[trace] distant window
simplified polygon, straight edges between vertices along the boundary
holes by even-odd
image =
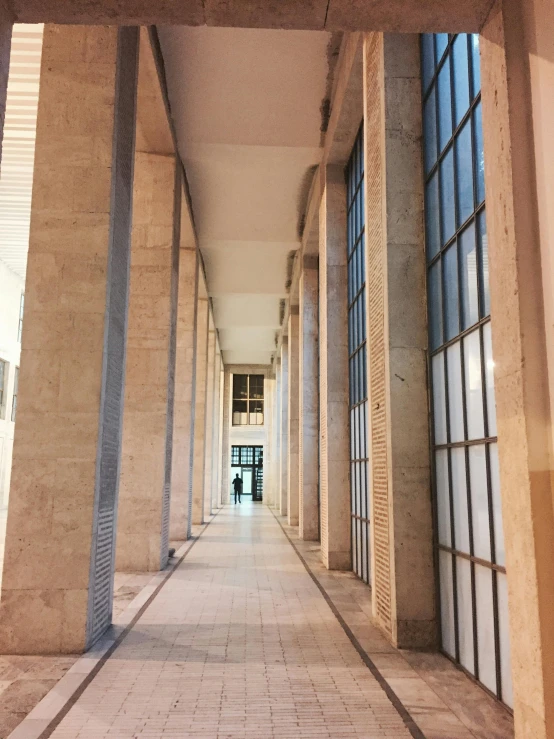
[[[232,421],[234,426],[243,425],[263,425],[264,421],[264,375],[241,375],[235,374],[233,377],[233,414]]]
[[[0,360],[0,418],[4,418],[5,412],[5,386],[7,378],[7,370],[8,364],[5,360]]]
[[[15,370],[14,385],[12,406],[11,417],[11,422],[15,422],[17,404],[18,388],[19,367],[16,367]]]
[[[20,299],[19,321],[18,326],[18,342],[21,342],[22,330],[23,321],[24,305],[24,293],[22,293]]]

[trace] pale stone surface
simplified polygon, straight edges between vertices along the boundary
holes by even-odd
[[[165,476],[165,460],[168,401],[168,370],[171,321],[171,289],[175,164],[174,157],[136,152],[135,162],[131,266],[124,412],[116,555],[116,569],[121,572],[156,571],[166,562],[161,549],[163,496]]]
[[[191,506],[190,497],[194,434],[194,378],[196,355],[196,316],[198,289],[198,251],[194,248],[181,248],[179,266],[179,295],[177,323],[176,365],[175,386],[173,451],[170,520],[170,539],[187,540],[190,535],[192,521],[190,516]]]
[[[288,380],[288,448],[287,516],[289,524],[296,527],[299,522],[299,442],[300,432],[299,399],[300,390],[299,381],[299,305],[293,305],[290,310],[288,326],[288,359],[289,363]]]
[[[230,446],[231,403],[231,372],[227,366],[224,372],[223,399],[222,447],[221,462],[221,482],[220,491],[222,504],[230,503],[231,489]]]
[[[327,166],[325,174],[325,186],[320,208],[319,311],[320,341],[320,371],[319,380],[320,404],[321,521],[321,551],[324,565],[330,569],[351,569],[350,433],[348,377],[348,361],[347,302],[346,191],[343,166]]]
[[[204,514],[206,521],[212,513],[213,477],[213,464],[214,446],[213,441],[215,398],[215,329],[213,325],[213,319],[210,313],[209,318],[208,345],[206,383],[205,430],[205,451],[204,474]]]
[[[548,34],[548,19],[553,10],[548,3],[530,3],[525,13],[517,2],[495,3],[481,36],[483,121],[486,157],[485,165],[492,329],[502,507],[508,579],[515,728],[517,739],[543,739],[554,736],[554,671],[554,582],[551,575],[554,570],[554,525],[552,503],[551,412],[549,400],[543,289],[541,255],[541,228],[544,236],[544,223],[538,220],[534,148],[543,144],[535,138],[530,102],[542,93],[536,74],[543,65],[553,65],[543,41],[538,57],[537,32]]]
[[[279,472],[280,488],[280,498],[278,508],[281,516],[286,516],[288,509],[288,495],[289,461],[288,449],[289,439],[289,422],[288,418],[289,408],[289,352],[288,337],[283,337],[281,348],[280,376],[281,380],[280,405],[280,468]]]
[[[196,340],[196,370],[195,393],[195,419],[194,442],[193,480],[192,495],[192,524],[200,524],[204,522],[205,467],[206,439],[206,406],[207,384],[208,338],[208,326],[209,306],[207,297],[199,297],[197,309]]]
[[[42,75],[37,127],[35,174],[26,292],[26,309],[18,402],[18,416],[6,542],[2,599],[0,609],[0,652],[33,653],[81,652],[85,646],[91,570],[93,518],[97,472],[99,419],[103,381],[104,339],[110,234],[110,201],[117,35],[116,28],[93,28],[47,27],[44,34]]]
[[[317,541],[319,537],[319,389],[318,384],[319,370],[318,327],[319,315],[318,306],[319,288],[318,257],[311,255],[303,257],[303,265],[299,287],[299,478],[299,535],[303,540]]]

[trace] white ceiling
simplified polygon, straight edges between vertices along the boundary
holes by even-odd
[[[299,247],[298,229],[312,168],[321,160],[321,104],[325,97],[328,73],[327,50],[330,34],[319,32],[192,27],[167,27],[160,31],[172,110],[181,152],[189,180],[195,221],[206,268],[209,294],[213,297],[215,319],[226,364],[269,364],[275,347],[275,333],[279,326],[279,303],[285,296],[287,254]]]
[[[13,31],[8,84],[0,183],[0,258],[20,277],[25,278],[28,247],[35,144],[37,110],[42,46],[43,25],[31,25],[15,24]]]

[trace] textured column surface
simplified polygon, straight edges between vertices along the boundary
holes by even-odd
[[[265,400],[264,404],[265,410],[264,421],[267,427],[267,433],[266,437],[267,441],[264,456],[263,485],[263,501],[270,507],[274,507],[275,492],[274,479],[272,473],[275,455],[275,430],[274,426],[275,404],[275,379],[267,377],[265,381],[265,389],[264,394]]]
[[[271,474],[274,493],[272,507],[279,510],[280,504],[280,479],[281,457],[281,434],[282,430],[281,417],[281,361],[280,357],[276,357],[275,362],[275,390],[273,403],[274,407],[273,416],[274,440],[274,453],[271,465]]]
[[[213,320],[210,314],[209,320],[208,347],[206,381],[205,431],[205,464],[204,475],[205,479],[204,510],[204,515],[206,519],[210,517],[212,511],[213,477],[212,471],[213,467],[214,447],[213,443],[215,386],[214,387],[215,371],[215,345],[216,341]]]
[[[214,383],[213,427],[212,436],[213,453],[212,456],[212,510],[216,510],[219,506],[219,493],[221,488],[219,475],[221,467],[220,450],[221,407],[221,395],[222,391],[221,384],[221,354],[218,341],[216,335],[216,349],[215,360]]]
[[[230,502],[231,473],[230,462],[230,435],[231,413],[231,373],[227,368],[224,372],[223,399],[222,441],[221,462],[221,500],[224,505]]]
[[[288,382],[289,386],[288,399],[288,472],[287,495],[287,512],[289,525],[297,526],[299,522],[299,430],[300,423],[299,410],[299,396],[300,392],[299,381],[299,305],[291,306],[288,325],[289,353],[289,363]]]
[[[225,370],[223,362],[223,355],[221,354],[220,370],[219,377],[219,390],[220,394],[219,399],[218,436],[218,452],[216,460],[217,468],[217,507],[221,507],[222,503],[223,457],[224,448],[223,445],[224,419],[224,394]]]
[[[6,17],[6,13],[0,7],[0,166],[2,159],[2,147],[6,105],[7,89],[10,60],[10,55],[12,32],[12,22]]]
[[[179,541],[188,539],[191,532],[191,487],[194,429],[195,364],[196,354],[196,315],[198,288],[198,256],[196,248],[181,248],[179,268],[179,294],[178,303],[174,413],[174,424],[170,521],[170,539]]]
[[[554,535],[551,444],[551,412],[548,394],[548,375],[542,282],[547,264],[541,263],[541,233],[536,204],[548,194],[537,190],[536,172],[547,163],[535,161],[534,127],[545,122],[531,117],[532,104],[552,99],[553,88],[542,87],[537,76],[540,70],[552,70],[552,5],[530,1],[528,9],[511,0],[494,6],[481,35],[481,70],[487,204],[486,214],[490,265],[491,312],[503,524],[505,541],[514,704],[515,736],[519,739],[551,739],[554,735],[554,567]]]
[[[317,255],[304,255],[299,287],[300,301],[299,324],[299,516],[299,534],[302,539],[312,541],[319,540],[319,403],[318,308],[319,280]]]
[[[320,402],[321,511],[321,542],[323,563],[330,569],[349,570],[351,566],[350,436],[348,368],[348,312],[346,225],[346,190],[343,167],[330,167],[326,168],[326,181],[320,209],[319,303],[320,359],[320,375],[319,380]]]
[[[156,571],[165,565],[167,553],[161,556],[162,510],[165,476],[165,455],[168,400],[168,369],[171,322],[171,293],[175,161],[173,157],[136,152],[135,164],[131,264],[123,433],[116,556],[116,570],[121,571]]]
[[[198,300],[196,335],[196,366],[194,451],[192,489],[192,524],[200,524],[204,522],[205,461],[206,439],[206,404],[207,382],[208,336],[208,300],[205,296]]]
[[[280,494],[279,509],[280,515],[286,516],[288,508],[288,491],[289,447],[288,441],[289,435],[289,423],[288,419],[289,405],[288,401],[289,393],[289,352],[288,337],[283,337],[281,349],[281,385],[280,408],[280,458],[279,481]]]
[[[130,225],[135,119],[138,30],[130,29],[46,25],[44,32],[32,207],[18,405],[0,611],[0,651],[7,654],[81,652],[105,631],[111,620],[115,510],[117,503],[130,245]]]

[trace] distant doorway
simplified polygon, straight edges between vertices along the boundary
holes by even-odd
[[[243,446],[233,445],[231,449],[231,465],[232,479],[238,472],[243,481],[243,496],[251,496],[253,501],[263,501],[263,446]]]

